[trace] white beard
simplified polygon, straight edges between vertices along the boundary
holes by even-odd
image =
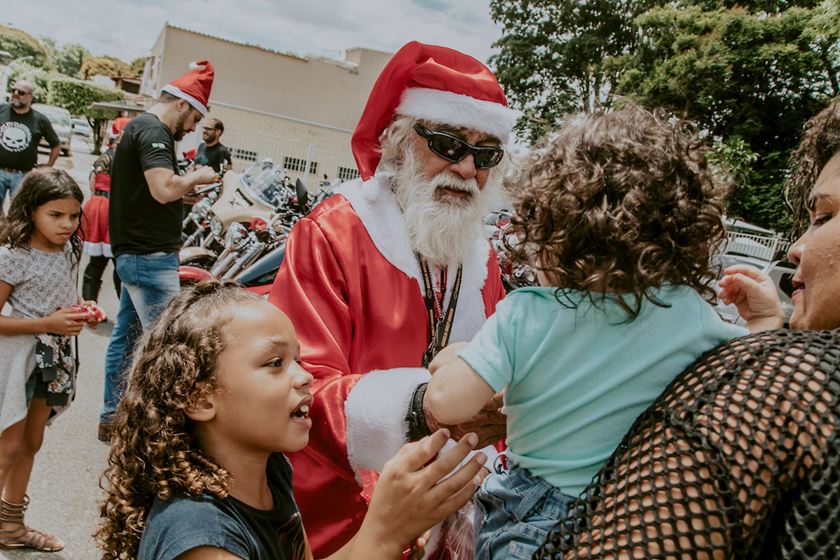
[[[483,220],[489,209],[489,197],[480,189],[475,178],[466,180],[446,169],[430,179],[425,177],[410,150],[406,150],[403,161],[393,178],[395,196],[403,212],[407,236],[413,250],[433,265],[444,266],[450,263],[462,263],[472,250],[484,233]],[[463,201],[446,197],[442,200],[436,200],[435,191],[442,186],[471,193],[471,197]]]

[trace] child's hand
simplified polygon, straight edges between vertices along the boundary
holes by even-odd
[[[58,310],[44,319],[44,332],[67,336],[77,336],[80,332],[85,323],[87,315],[73,307],[67,307]]]
[[[778,322],[777,328],[782,326],[783,320],[783,313],[779,296],[775,286],[772,281],[767,275],[755,268],[747,265],[733,265],[724,270],[724,274],[719,283],[720,288],[719,297],[724,303],[736,305],[739,313],[748,323],[759,320],[772,322],[774,326]]]
[[[83,301],[81,305],[88,316],[86,323],[89,328],[95,329],[98,324],[107,320],[107,315],[103,309],[93,300]]]
[[[457,342],[448,345],[438,353],[429,365],[429,370],[431,374],[434,374],[436,370],[458,358],[457,353],[462,349],[467,346],[467,342]]]
[[[477,453],[458,470],[452,472],[476,445],[478,438],[473,434],[468,434],[455,446],[437,456],[450,436],[446,430],[439,430],[434,434],[419,441],[404,445],[396,456],[387,462],[376,485],[365,522],[372,538],[401,545],[411,542],[424,532],[453,513],[470,500],[479,483],[478,474],[487,458],[483,453]]]

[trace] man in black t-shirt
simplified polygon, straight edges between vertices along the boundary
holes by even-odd
[[[219,119],[208,119],[203,128],[203,142],[198,146],[195,162],[198,165],[209,165],[218,173],[232,169],[230,150],[219,141],[224,131],[224,125]]]
[[[211,118],[207,120],[203,128],[203,142],[199,145],[194,162],[198,166],[210,166],[219,174],[232,169],[232,161],[229,149],[220,142],[220,138],[224,131],[224,126],[221,120]],[[187,214],[192,210],[192,206],[200,200],[201,196],[196,196],[188,194],[184,199],[184,213]]]
[[[200,61],[196,68],[163,88],[160,98],[147,112],[131,120],[124,129],[115,149],[112,162],[109,219],[109,233],[117,271],[122,282],[120,306],[105,358],[105,378],[104,403],[100,416],[99,439],[109,441],[113,418],[122,390],[125,374],[137,336],[154,322],[170,299],[179,292],[178,253],[181,243],[182,197],[198,185],[212,182],[218,177],[212,168],[204,167],[181,176],[177,174],[175,143],[192,131],[207,112],[207,104],[213,79],[213,67],[208,61]]]
[[[18,80],[11,89],[11,104],[0,104],[0,215],[2,215],[2,207],[7,192],[13,197],[24,175],[37,165],[37,147],[42,137],[46,139],[52,149],[46,166],[52,166],[57,159],[60,149],[60,141],[47,117],[31,108],[34,86],[26,80]]]

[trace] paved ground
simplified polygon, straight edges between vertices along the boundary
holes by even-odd
[[[102,494],[99,488],[99,477],[104,469],[108,447],[97,440],[98,410],[102,399],[104,354],[113,323],[105,323],[93,331],[85,329],[79,339],[81,363],[76,399],[72,406],[47,429],[43,448],[37,457],[29,492],[31,503],[27,518],[28,525],[59,535],[68,544],[62,552],[49,554],[17,551],[0,551],[0,558],[20,560],[90,560],[100,557],[91,536],[98,516],[97,504]],[[88,194],[88,174],[96,156],[89,155],[90,146],[75,136],[72,147],[72,157],[60,157],[57,166],[67,170],[79,183],[84,192]],[[110,317],[116,316],[117,304],[109,266],[105,271],[99,301]]]

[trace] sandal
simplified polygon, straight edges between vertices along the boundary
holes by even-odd
[[[24,523],[24,515],[29,503],[29,499],[26,495],[22,504],[15,504],[8,502],[4,499],[0,499],[0,523],[10,523],[20,525],[13,529],[0,529],[0,549],[19,549],[26,548],[44,552],[55,552],[64,549],[64,543],[55,536],[27,527]]]

